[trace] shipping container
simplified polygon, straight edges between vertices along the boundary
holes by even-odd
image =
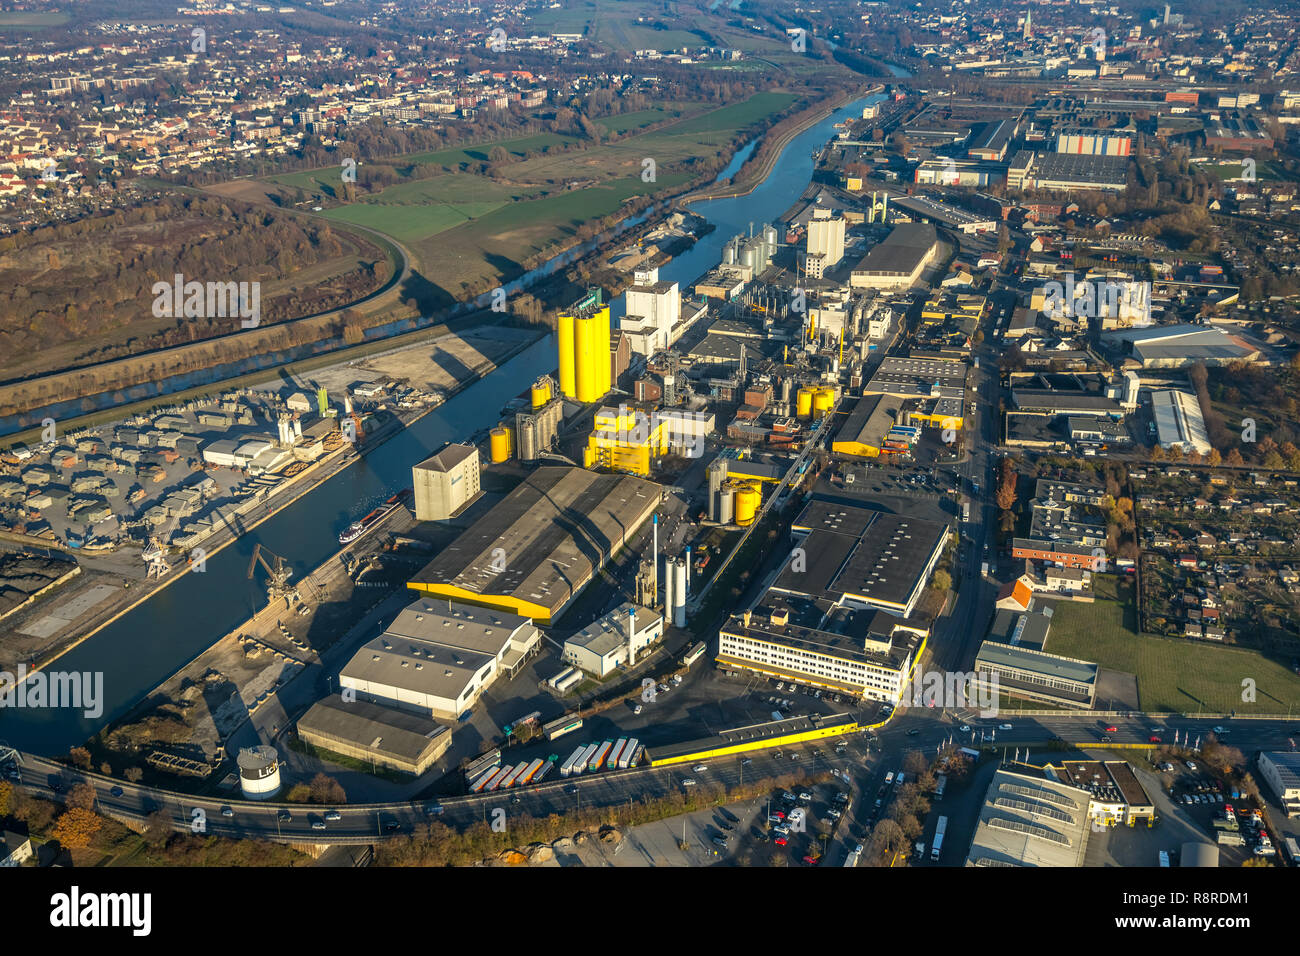
[[[512,787],[527,767],[527,762],[522,762],[512,770],[500,783],[499,789],[504,790]]]
[[[627,743],[627,738],[619,738],[609,753],[607,761],[607,765],[609,769],[617,769],[623,750]]]
[[[481,772],[471,785],[469,789],[470,793],[478,793],[482,791],[499,770],[499,768],[492,767]]]
[[[587,748],[586,743],[578,747],[562,765],[560,772],[562,777],[567,777],[576,769],[579,774],[582,768],[581,759]]]
[[[619,769],[626,769],[635,765],[633,761],[637,754],[639,747],[639,742],[637,738],[632,738],[628,742],[619,761]]]
[[[582,727],[583,723],[583,718],[565,715],[544,725],[543,730],[547,740],[550,741]]]
[[[496,770],[483,789],[483,792],[493,792],[500,788],[502,782],[509,774],[512,768],[508,765]]]
[[[593,758],[600,747],[600,743],[598,742],[587,745],[582,756],[581,756],[579,765],[575,765],[573,772],[576,773],[586,772]]]

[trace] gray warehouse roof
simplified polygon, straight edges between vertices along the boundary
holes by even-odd
[[[895,275],[909,275],[929,253],[938,240],[936,228],[930,223],[903,223],[896,226],[884,240],[873,247],[852,271],[860,273]]]
[[[627,475],[600,475],[577,467],[540,466],[480,520],[464,532],[408,582],[412,589],[435,594],[438,587],[453,587],[472,594],[507,598],[538,606],[553,619],[603,562],[658,506],[662,492],[660,484]]]
[[[363,700],[344,702],[339,694],[333,694],[315,703],[298,722],[298,730],[349,743],[357,747],[399,758],[405,762],[418,763],[427,752],[440,744],[440,738],[449,732],[447,727],[426,717],[409,712],[391,709]]]

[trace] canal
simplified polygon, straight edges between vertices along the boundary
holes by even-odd
[[[338,530],[411,481],[411,467],[449,440],[462,440],[499,420],[499,409],[539,375],[553,371],[556,362],[553,337],[547,336],[209,559],[205,573],[188,573],[63,656],[50,667],[60,672],[103,673],[104,702],[101,716],[87,720],[80,710],[0,708],[0,740],[28,752],[53,756],[65,753],[130,709],[137,701],[266,603],[261,572],[250,582],[245,573],[257,543],[292,564],[298,581],[338,550]],[[722,246],[734,235],[779,217],[795,202],[811,179],[813,151],[832,138],[835,123],[860,114],[863,106],[884,99],[879,93],[851,102],[789,141],[767,178],[748,195],[693,204],[692,211],[715,223],[716,229],[660,270],[660,279],[679,282],[683,290],[720,261]],[[719,175],[719,182],[732,176],[751,155],[756,144],[749,143]]]

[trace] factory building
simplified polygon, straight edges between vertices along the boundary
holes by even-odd
[[[584,467],[604,467],[645,477],[650,476],[652,464],[664,455],[675,454],[696,459],[703,454],[706,438],[715,431],[715,415],[711,412],[695,412],[679,409],[655,410],[622,405],[617,408],[605,406],[596,413],[584,456]]]
[[[855,289],[897,289],[909,287],[919,279],[925,267],[933,262],[940,247],[935,227],[927,223],[904,223],[896,226],[884,240],[873,247],[852,271],[849,284]]]
[[[657,267],[647,270],[640,270],[634,273],[634,285],[625,292],[625,314],[619,323],[619,328],[628,335],[632,352],[645,356],[670,347],[680,333],[681,315],[681,295],[677,282],[659,282]]]
[[[422,597],[408,605],[381,634],[365,644],[340,671],[339,682],[344,694],[362,700],[453,721],[475,704],[483,692],[500,676],[513,677],[523,663],[540,648],[541,634],[530,619],[494,609]]]
[[[902,400],[892,396],[880,395],[870,395],[859,398],[832,441],[832,451],[837,454],[858,457],[879,457],[891,430],[896,424],[906,424]]]
[[[794,561],[787,564],[770,588],[773,593],[827,602],[840,606],[884,611],[904,618],[912,614],[951,533],[947,524],[902,515],[890,514],[867,507],[814,498],[792,523],[791,531],[797,542],[795,556],[802,556],[802,568]]]
[[[337,692],[317,702],[298,720],[297,731],[301,740],[314,747],[371,764],[416,776],[425,774],[450,748],[453,736],[447,727],[419,714],[396,710],[363,700],[346,701]]]
[[[625,475],[602,475],[571,467],[541,466],[408,582],[408,587],[423,594],[527,616],[545,625],[554,621],[614,552],[625,543],[659,506],[664,489],[653,482]]]
[[[559,315],[557,329],[557,342],[560,391],[564,396],[583,403],[595,402],[609,392],[612,382],[610,343],[610,309],[603,303],[601,289],[593,288],[580,300]]]
[[[1055,141],[1055,152],[1059,154],[1069,154],[1114,157],[1127,157],[1133,154],[1133,135],[1126,131],[1085,129],[1064,129],[1058,132]]]
[[[446,520],[480,495],[480,464],[477,450],[472,445],[448,443],[434,455],[414,466],[412,470],[415,512],[416,520],[425,521]]]
[[[566,640],[563,649],[563,661],[599,678],[603,678],[621,666],[632,667],[644,650],[663,636],[664,626],[663,616],[652,610],[625,602],[613,611],[592,623]]]
[[[1212,447],[1198,399],[1194,394],[1177,389],[1161,389],[1151,392],[1153,418],[1157,429],[1158,441],[1162,448],[1177,447],[1186,454],[1194,450],[1202,454],[1208,454]]]
[[[839,263],[843,257],[845,239],[846,221],[841,217],[834,217],[830,210],[816,209],[808,225],[806,254],[807,274],[813,278],[821,278],[825,270],[833,267]]]

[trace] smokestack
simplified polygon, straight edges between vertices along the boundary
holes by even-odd
[[[686,599],[689,595],[691,586],[691,562],[692,550],[689,544],[685,549],[686,571],[686,591],[682,598]]]
[[[654,601],[658,601],[658,571],[659,555],[658,532],[658,516],[656,513],[653,517],[653,567],[652,578]]]

